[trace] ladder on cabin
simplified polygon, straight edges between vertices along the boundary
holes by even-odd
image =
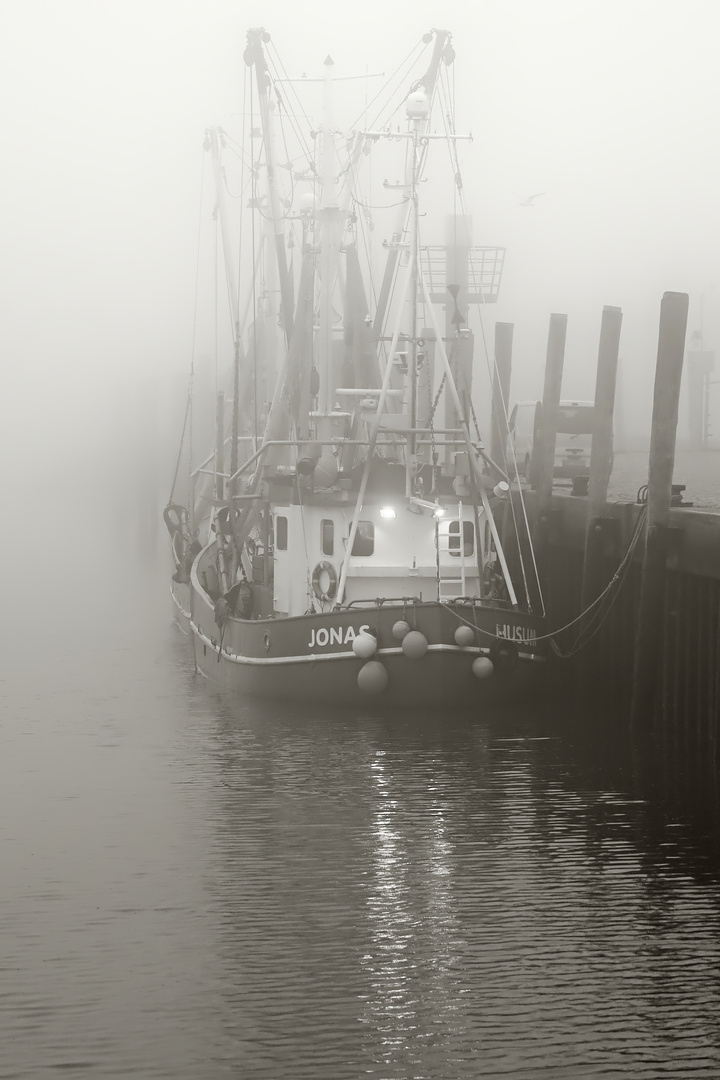
[[[462,503],[458,503],[457,516],[457,533],[451,530],[456,521],[438,522],[436,535],[438,566],[438,601],[447,601],[467,594],[467,578],[479,576],[475,554],[475,531],[474,524],[464,521]],[[465,529],[466,523],[472,525],[472,537],[470,554],[466,554]],[[453,560],[452,565],[443,560],[443,555],[450,555]]]

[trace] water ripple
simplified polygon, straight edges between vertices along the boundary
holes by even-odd
[[[0,893],[0,1077],[24,1080],[55,1075],[191,1080],[224,1076],[297,1080],[616,1077],[718,1077],[720,1066],[720,885],[708,803],[698,815],[667,800],[622,737],[579,738],[577,718],[551,712],[489,716],[397,717],[233,703],[193,676],[184,641],[167,624],[164,601],[143,611],[148,635],[94,643],[72,630],[40,682],[30,682],[20,660],[3,688],[9,719],[0,730],[3,887]]]

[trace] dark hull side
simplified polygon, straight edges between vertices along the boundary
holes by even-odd
[[[263,620],[228,618],[222,630],[216,625],[212,605],[204,591],[193,587],[181,598],[173,585],[177,621],[192,637],[196,665],[199,673],[239,694],[318,704],[369,705],[426,710],[467,708],[513,702],[538,692],[545,676],[546,644],[536,640],[543,634],[543,623],[538,617],[489,605],[414,603],[359,607],[319,614]],[[406,655],[392,628],[401,619],[427,639],[427,652],[415,658]],[[362,690],[357,678],[367,661],[384,665],[388,684],[380,690]],[[377,653],[362,660],[353,653],[353,640],[365,627],[377,638]],[[493,661],[493,674],[480,680],[473,672],[473,661],[484,655]],[[470,624],[474,643],[458,646],[454,637],[457,627]]]

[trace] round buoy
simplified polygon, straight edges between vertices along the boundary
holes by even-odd
[[[381,662],[376,660],[371,660],[363,665],[357,676],[358,687],[364,692],[370,694],[377,694],[382,692],[387,686],[389,678],[387,670]]]
[[[424,634],[415,630],[406,634],[402,642],[402,649],[405,655],[411,659],[418,659],[424,656],[428,650],[428,641]]]
[[[475,640],[475,632],[470,626],[464,625],[459,625],[454,632],[454,638],[457,645],[462,647],[471,646]]]
[[[472,662],[472,669],[473,673],[478,679],[482,680],[487,678],[493,674],[494,668],[493,662],[487,657],[483,656],[479,656]]]
[[[354,654],[358,657],[364,659],[368,659],[376,653],[377,649],[377,641],[375,637],[366,631],[362,631],[353,639],[352,647]]]
[[[410,631],[410,626],[405,620],[399,620],[394,623],[392,629],[393,637],[401,642]]]

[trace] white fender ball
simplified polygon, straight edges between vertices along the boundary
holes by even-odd
[[[377,694],[382,692],[387,687],[389,678],[387,670],[381,662],[376,660],[371,660],[363,665],[357,676],[357,682],[360,689],[364,692],[370,694]]]
[[[483,656],[479,656],[472,662],[472,669],[473,673],[478,679],[482,680],[487,678],[493,674],[494,668],[493,662],[487,657]]]
[[[374,636],[365,631],[361,631],[353,640],[352,647],[354,654],[361,659],[368,659],[376,653],[377,649],[377,641]]]
[[[392,629],[393,637],[401,642],[410,631],[410,626],[405,620],[399,620],[394,623]]]
[[[405,635],[402,641],[402,650],[407,657],[411,659],[418,659],[422,657],[427,653],[428,647],[428,641],[424,634],[418,631],[411,631]]]
[[[457,627],[454,633],[454,637],[455,641],[458,646],[465,647],[473,645],[475,641],[475,632],[470,626],[462,625]]]

